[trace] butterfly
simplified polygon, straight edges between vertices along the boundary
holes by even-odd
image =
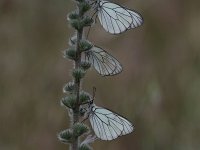
[[[135,28],[142,25],[143,23],[143,19],[141,15],[137,12],[135,10],[131,10],[129,9],[114,3],[104,0],[94,0],[90,1],[91,4],[96,11],[95,14],[97,11],[97,15],[99,19],[100,23],[106,31],[112,34],[118,34],[124,32],[129,29],[134,28]]]
[[[118,74],[122,71],[122,66],[119,61],[110,54],[101,48],[96,46],[93,46],[92,48],[86,51],[82,52],[83,55],[82,60],[84,62],[89,62],[96,70],[100,75],[105,76],[110,76]],[[74,37],[70,39],[69,43],[72,47],[73,46],[76,44],[76,38]]]
[[[122,71],[122,67],[118,60],[115,58],[110,54],[101,48],[96,46],[94,46],[89,50],[84,52],[83,55],[83,61],[89,62],[96,70],[100,75],[105,76],[110,76],[118,74]]]
[[[117,138],[117,137],[131,133],[134,129],[134,128],[133,124],[124,117],[106,108],[100,107],[95,105],[93,101],[94,99],[89,102],[89,120],[92,127],[96,136],[100,139],[103,140],[112,140]],[[95,88],[94,90],[96,90]]]

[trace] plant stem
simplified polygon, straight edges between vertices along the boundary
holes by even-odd
[[[79,106],[80,108],[79,101],[80,88],[81,81],[79,80],[75,80],[75,88],[76,102],[76,106],[73,110],[73,114],[72,118],[73,122],[72,127],[75,123],[79,122]],[[81,58],[81,54],[79,44],[80,46],[80,42],[82,38],[83,32],[83,28],[79,30],[77,30],[77,41],[76,45],[77,59],[75,60],[75,64],[74,69],[76,69],[80,68]],[[79,138],[77,137],[71,145],[71,150],[78,150],[79,144]],[[84,17],[80,14],[80,10],[79,12],[79,16],[80,18]],[[78,8],[79,10],[79,7]]]

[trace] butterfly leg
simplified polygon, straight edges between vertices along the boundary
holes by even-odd
[[[86,121],[89,117],[89,115],[88,115],[80,122],[82,123]]]

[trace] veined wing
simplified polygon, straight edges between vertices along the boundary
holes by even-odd
[[[115,75],[121,72],[122,71],[122,67],[118,60],[115,58],[110,54],[101,48],[99,47],[94,46],[93,48],[85,52],[84,53],[84,60],[92,64],[93,66],[100,75],[105,76],[110,76]]]
[[[143,21],[142,17],[136,12],[128,9],[124,7],[117,4],[102,0],[100,0],[98,6],[98,17],[100,21],[101,24],[106,31],[113,34],[118,34],[123,32],[131,28],[133,28],[137,27],[141,25]]]
[[[133,21],[130,27],[131,28],[135,28],[141,26],[143,23],[144,22],[142,16],[138,13],[136,11],[130,10],[127,9],[127,10],[131,15]]]
[[[107,109],[93,105],[89,117],[90,122],[93,129],[97,137],[101,139],[102,140],[111,140],[115,139],[120,136],[128,134],[132,132],[134,128],[133,126],[128,120],[121,116]]]

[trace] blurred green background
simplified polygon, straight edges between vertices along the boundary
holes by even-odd
[[[107,107],[125,116],[134,123],[136,129],[132,134],[122,137],[110,142],[102,141],[97,141],[93,144],[94,150],[199,150],[200,146],[200,26],[200,2],[196,0],[151,0],[147,1],[133,0],[117,0],[116,2],[140,12],[144,18],[145,22],[143,26],[134,30],[130,30],[123,34],[117,36],[106,33],[99,23],[92,30],[90,36],[90,40],[99,46],[107,50],[120,60],[123,66],[123,72],[117,76],[103,78],[93,70],[89,71],[84,81],[83,86],[86,91],[91,92],[94,85],[97,89],[96,104],[102,106]],[[73,1],[66,0],[48,0],[44,1],[38,0],[0,0],[0,113],[0,150],[56,150],[65,150],[69,147],[61,143],[56,139],[56,134],[69,126],[68,120],[69,118],[64,108],[60,107],[59,100],[63,97],[62,88],[64,84],[71,80],[69,72],[72,68],[72,63],[65,60],[62,56],[62,51],[67,47],[68,39],[73,33],[66,20],[66,13],[74,9]]]

